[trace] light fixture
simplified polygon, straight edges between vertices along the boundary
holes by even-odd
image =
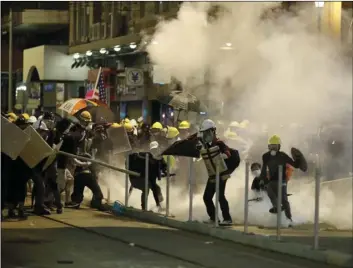
[[[75,53],[73,56],[74,59],[78,59],[80,56],[80,54],[79,53]]]
[[[106,54],[107,52],[108,51],[104,48],[101,48],[100,51],[101,54]]]
[[[321,1],[315,1],[315,7],[319,8],[323,8],[325,4],[325,2]]]
[[[231,47],[232,45],[232,43],[228,43],[230,42],[226,43],[227,48],[228,47]]]
[[[171,115],[172,118],[174,115],[174,113],[172,111],[170,115]]]
[[[162,117],[163,118],[165,118],[165,114],[163,112]]]
[[[89,50],[86,52],[86,56],[92,56],[92,54],[93,54],[91,50]]]
[[[121,49],[120,45],[116,45],[115,47],[114,45],[114,51],[119,52]]]
[[[130,45],[129,45],[131,49],[135,49],[137,47],[136,43],[132,42],[134,43],[130,43]]]

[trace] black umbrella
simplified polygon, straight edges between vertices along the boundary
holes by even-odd
[[[183,110],[197,112],[205,112],[207,111],[207,107],[195,96],[189,93],[180,91],[171,91],[169,95],[159,96],[158,100],[172,107],[176,110]]]
[[[165,150],[162,154],[163,155],[183,156],[188,157],[192,157],[199,158],[200,156],[200,152],[198,148],[197,150],[197,144],[198,146],[199,142],[195,134],[193,134],[188,138],[174,143]]]

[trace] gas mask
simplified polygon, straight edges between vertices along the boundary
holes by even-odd
[[[254,171],[253,169],[252,174],[254,177],[259,177],[261,174],[261,170],[259,169],[255,170]]]
[[[280,145],[274,144],[270,144],[269,143],[268,148],[270,152],[271,156],[275,156],[280,149]]]
[[[211,143],[214,139],[215,135],[214,130],[211,129],[201,132],[201,137],[204,143]]]

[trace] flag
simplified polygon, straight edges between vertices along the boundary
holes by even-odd
[[[99,100],[104,103],[107,104],[107,93],[106,88],[104,83],[103,74],[100,67],[98,72],[97,81],[96,79],[95,87],[91,90],[87,92],[86,97],[86,98],[95,99]]]

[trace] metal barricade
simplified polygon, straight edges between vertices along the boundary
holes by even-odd
[[[145,210],[148,211],[148,202],[149,186],[149,153],[146,153],[145,164],[145,189],[144,194]]]
[[[214,223],[215,227],[218,227],[219,225],[219,221],[218,217],[219,211],[219,195],[220,181],[219,162],[217,162],[216,165],[216,192],[215,209],[215,216]]]
[[[129,174],[125,174],[125,207],[128,207],[129,195]],[[129,160],[129,153],[126,153],[125,162],[126,167],[125,167],[128,171],[129,169],[129,165],[130,167]]]
[[[165,216],[167,217],[171,214],[169,213],[170,205],[170,157],[168,154],[167,159],[167,168],[166,173],[167,171],[166,178],[166,207]]]
[[[283,167],[281,164],[278,168],[278,180],[277,205],[277,230],[276,237],[277,241],[280,241],[281,239],[281,226],[282,208],[282,198],[283,174]]]
[[[320,196],[320,188],[321,180],[320,167],[320,163],[318,155],[316,157],[315,177],[315,203],[314,222],[314,241],[313,246],[314,250],[318,250],[319,248],[319,216]]]
[[[189,216],[188,221],[192,221],[193,219],[193,158],[190,158],[189,167]]]
[[[250,167],[249,162],[246,162],[245,167],[245,181],[244,198],[244,233],[247,234],[248,232],[248,209],[249,203],[248,199],[249,193],[249,171]]]

